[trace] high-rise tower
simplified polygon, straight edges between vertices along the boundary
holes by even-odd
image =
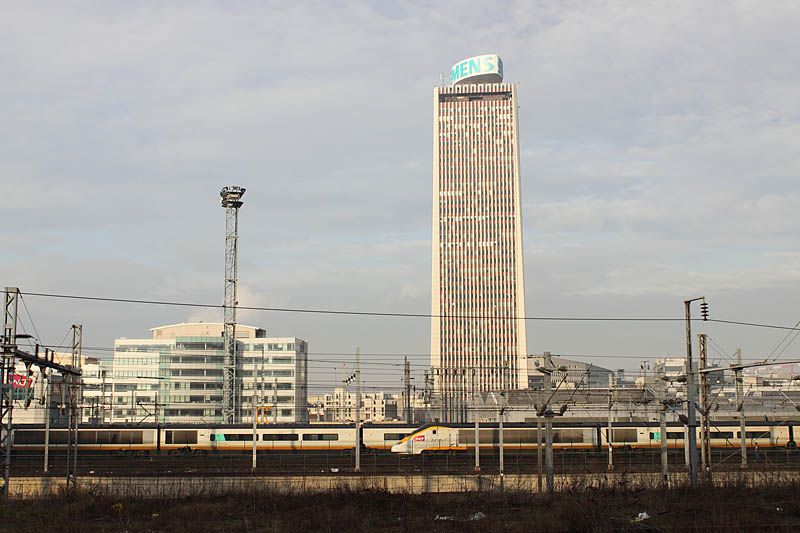
[[[520,187],[517,86],[502,82],[503,71],[502,60],[496,55],[483,55],[459,62],[451,70],[451,85],[434,88],[433,217],[433,243],[431,350],[435,392],[441,400],[441,417],[451,421],[467,420],[466,405],[473,394],[483,391],[527,388],[526,331],[524,317],[525,313]]]

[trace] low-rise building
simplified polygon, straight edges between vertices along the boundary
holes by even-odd
[[[222,423],[223,351],[223,323],[184,323],[152,328],[152,339],[116,339],[113,366],[113,422],[157,421],[168,423]],[[272,423],[307,422],[307,342],[294,337],[267,337],[264,329],[237,324],[236,331],[238,362],[236,370],[237,422],[252,422],[255,402],[260,420]]]
[[[586,387],[591,388],[605,388],[609,386],[609,378],[613,375],[613,371],[593,364],[570,359],[556,355],[549,355],[555,369],[550,375],[551,383],[555,386],[563,381],[562,388]],[[529,356],[528,371],[528,390],[541,390],[544,386],[545,374],[537,369],[545,367],[546,354]]]
[[[356,392],[347,388],[335,388],[332,393],[324,394],[318,398],[316,404],[321,411],[317,416],[323,416],[324,421],[333,422],[350,422],[355,420],[356,414]],[[361,394],[361,421],[366,422],[379,422],[397,419],[397,399],[383,392],[368,392]]]

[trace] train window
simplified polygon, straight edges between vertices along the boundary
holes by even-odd
[[[504,429],[504,443],[510,445],[536,442],[536,430],[530,430]],[[473,435],[470,440],[474,445],[474,430]]]
[[[323,434],[303,434],[303,441],[335,441],[339,439],[339,435],[335,433],[327,433]]]
[[[165,443],[167,444],[197,444],[197,430],[166,430]]]
[[[614,443],[633,443],[637,442],[637,433],[636,429],[612,429],[612,438]]]
[[[764,430],[746,431],[745,435],[747,439],[770,439],[770,430],[766,429]],[[741,439],[741,432],[737,432],[737,436]]]
[[[44,431],[39,431],[15,430],[14,435],[14,443],[22,445],[29,444],[44,444]],[[51,435],[52,438],[52,432]]]
[[[480,429],[480,444],[497,444],[499,441],[499,431],[495,429]],[[468,430],[459,430],[458,442],[461,444],[470,445],[474,445],[474,432],[473,428]],[[504,442],[504,443],[508,442],[509,432],[506,432]],[[534,432],[533,440],[535,443],[535,429]]]
[[[295,441],[299,440],[299,436],[296,434],[262,434],[262,441]]]
[[[583,443],[584,439],[583,430],[579,429],[560,429],[561,442],[570,443]],[[534,434],[534,438],[535,439],[535,431],[533,431]]]
[[[97,431],[80,430],[78,436],[78,440],[79,444],[97,444]]]
[[[733,438],[733,432],[731,431],[719,431],[715,432],[710,432],[710,438],[715,439],[729,439]]]
[[[252,442],[253,438],[253,434],[215,434],[211,433],[210,436],[210,442],[237,442],[248,441]]]
[[[143,434],[141,430],[139,431],[120,431],[120,442],[124,444],[143,444]]]
[[[386,433],[383,435],[384,441],[397,441],[401,440],[407,436],[409,434],[401,433]]]
[[[685,435],[681,432],[667,432],[667,440],[682,440]],[[649,435],[650,440],[660,440],[660,432],[650,432]]]

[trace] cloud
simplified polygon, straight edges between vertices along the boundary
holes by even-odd
[[[214,302],[222,301],[224,216],[216,195],[223,184],[247,186],[240,231],[242,299],[262,305],[428,312],[430,303],[431,165],[431,88],[457,59],[495,50],[504,57],[507,79],[520,83],[520,123],[528,309],[534,313],[610,314],[633,307],[643,313],[668,309],[691,291],[713,292],[733,316],[744,310],[783,322],[795,322],[798,310],[787,296],[798,288],[796,235],[800,232],[800,102],[796,97],[800,51],[795,45],[800,9],[795,3],[695,2],[509,2],[501,7],[470,1],[455,7],[426,4],[236,5],[196,2],[187,7],[143,3],[66,6],[59,3],[8,6],[0,23],[0,104],[3,110],[0,183],[8,198],[2,232],[11,249],[0,270],[6,283],[30,290]],[[426,320],[393,321],[252,312],[242,317],[275,333],[305,337],[318,351],[344,353],[360,344],[365,351],[425,354],[430,347]],[[154,325],[213,315],[200,311],[37,302],[39,327],[54,338],[79,316],[98,343],[110,344],[114,337],[143,335]],[[536,324],[529,334],[531,351],[563,346],[603,353],[619,351],[620,330],[567,330]],[[680,336],[641,330],[623,334],[656,354],[680,348]],[[744,333],[736,341],[754,348],[769,338]],[[779,298],[774,306],[753,295],[759,291]]]

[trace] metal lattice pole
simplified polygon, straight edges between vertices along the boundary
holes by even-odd
[[[357,348],[355,358],[355,377],[356,385],[355,426],[355,463],[354,472],[361,472],[361,459],[360,455],[361,443],[361,406],[362,408],[361,385],[360,356],[360,348]]]
[[[0,450],[3,454],[3,464],[2,468],[3,484],[0,494],[3,498],[7,498],[9,491],[9,482],[11,462],[13,399],[13,376],[15,363],[16,345],[17,315],[19,295],[19,289],[14,287],[6,287],[4,298],[4,315],[2,337],[2,358],[0,372],[0,385],[2,399],[0,407]]]
[[[238,212],[243,203],[241,199],[245,192],[244,188],[236,186],[223,187],[220,193],[222,206],[226,209],[225,281],[225,288],[223,308],[224,331],[223,373],[222,415],[224,423],[235,423],[240,417],[237,401],[237,355],[235,331],[236,327],[236,317],[238,274]]]
[[[701,372],[700,377],[699,400],[702,408],[700,432],[701,438],[701,463],[704,482],[711,482],[711,458],[710,435],[710,386],[707,372]],[[699,334],[699,369],[705,370],[707,366],[707,338],[706,334]]]
[[[665,366],[661,365],[661,374],[657,388],[660,404],[659,414],[660,436],[660,446],[661,468],[662,482],[665,487],[669,487],[668,451],[668,432],[666,418],[667,412],[666,387],[666,381],[664,381],[665,373]]]
[[[689,471],[689,479],[691,487],[696,487],[698,480],[698,464],[697,431],[696,408],[697,390],[695,384],[695,374],[692,356],[691,315],[691,302],[703,299],[701,298],[690,299],[685,301],[686,347],[686,360],[685,365],[687,397],[687,415],[688,421],[686,425],[688,432],[688,438],[686,441],[688,445]]]
[[[64,377],[67,384],[69,402],[68,425],[67,470],[66,478],[67,488],[76,488],[77,476],[78,430],[80,420],[81,410],[79,401],[81,389],[79,376],[68,375]],[[81,365],[82,339],[82,325],[72,325],[73,335],[71,357],[71,366],[78,369]]]
[[[741,468],[747,468],[746,428],[746,418],[744,408],[743,379],[741,365],[742,364],[741,349],[737,349],[736,354],[735,382],[736,400],[736,407],[740,424],[740,442]]]

